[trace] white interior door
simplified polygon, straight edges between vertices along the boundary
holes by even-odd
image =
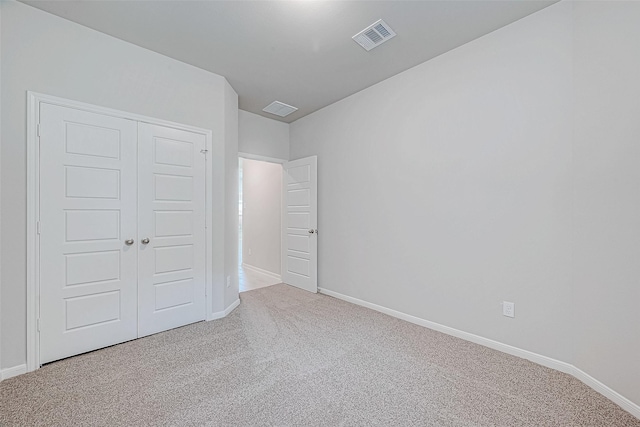
[[[317,157],[313,156],[289,162],[283,165],[283,229],[282,280],[286,283],[313,292],[317,292],[317,181]]]
[[[138,131],[139,137],[139,191],[138,196],[139,230],[137,244],[139,251],[138,289],[139,301],[138,334],[143,336],[202,320],[206,318],[205,285],[205,156],[201,151],[205,149],[206,135],[140,122]]]
[[[40,237],[40,364],[137,338],[137,250],[135,245],[128,246],[124,241],[136,238],[136,170],[137,122],[101,115],[64,107],[40,103]]]

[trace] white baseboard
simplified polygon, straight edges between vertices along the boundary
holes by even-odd
[[[27,373],[27,367],[26,363],[21,365],[15,366],[11,368],[2,369],[0,372],[0,381],[20,375]]]
[[[242,267],[247,269],[264,275],[274,279],[282,281],[281,276],[281,275],[265,270],[243,262]]]
[[[526,359],[549,368],[570,374],[623,408],[634,416],[640,419],[640,405],[636,404],[578,368],[571,364],[526,350],[473,334],[420,318],[382,306],[322,288],[317,288],[320,293],[380,312],[399,319],[469,341],[509,354]]]
[[[239,298],[231,304],[223,311],[212,313],[207,319],[207,321],[215,320],[218,319],[223,318],[227,316],[236,308],[240,305],[240,300]]]
[[[240,305],[240,300],[239,298],[236,300],[230,305],[225,309],[224,314],[225,318],[228,315]]]
[[[604,384],[580,369],[574,366],[573,365],[573,370],[570,374],[581,381],[585,384],[612,401],[637,418],[640,419],[640,405],[636,404],[630,400]]]
[[[26,373],[27,373],[27,365],[23,364],[11,368],[7,368],[0,371],[0,381]],[[228,316],[232,311],[240,305],[240,300],[239,298],[231,304],[223,311],[212,313],[212,315],[207,318],[207,321],[218,319]]]

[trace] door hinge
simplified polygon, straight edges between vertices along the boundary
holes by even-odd
[[[38,317],[37,322],[37,331],[40,332],[40,320]]]
[[[41,233],[41,222],[39,221],[37,221],[37,234],[40,235]]]
[[[37,136],[40,137],[41,135],[41,125],[39,124],[37,124]]]

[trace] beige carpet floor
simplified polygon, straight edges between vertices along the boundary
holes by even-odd
[[[327,296],[311,294],[282,284],[242,293],[242,304],[227,319],[199,323],[50,364],[35,372],[0,382],[0,426],[475,426],[640,426],[640,421],[572,377],[496,351],[374,312]]]

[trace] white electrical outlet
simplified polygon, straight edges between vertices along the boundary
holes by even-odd
[[[512,302],[503,301],[503,315],[509,317],[515,317],[515,304]]]
[[[228,289],[231,285],[231,276],[227,276],[226,281],[226,285]]]

